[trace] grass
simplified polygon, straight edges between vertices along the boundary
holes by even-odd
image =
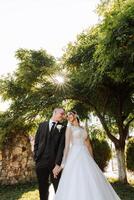
[[[0,200],[39,200],[38,190],[37,187],[37,183],[28,183],[26,184],[22,184],[10,186],[0,186]]]
[[[39,200],[37,185],[37,183],[26,183],[28,184],[23,184],[11,186],[0,186],[0,200]],[[118,194],[122,200],[134,200],[134,182],[131,181],[131,184],[119,184],[121,183],[114,181],[116,180],[111,180],[109,181],[113,183],[112,184],[115,190]]]
[[[134,184],[133,183],[129,184],[122,184],[118,182],[116,182],[116,181],[112,183],[112,185],[115,190],[121,199],[122,200],[134,200]]]

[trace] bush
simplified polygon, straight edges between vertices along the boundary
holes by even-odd
[[[96,162],[102,171],[105,171],[106,166],[107,168],[108,163],[111,158],[111,150],[108,143],[105,139],[100,139],[102,140],[95,138],[93,138],[92,141],[93,150],[94,158]]]
[[[134,171],[134,136],[132,139],[131,137],[128,141],[126,148],[126,157],[127,169],[131,171]]]

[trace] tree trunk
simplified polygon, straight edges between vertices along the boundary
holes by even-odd
[[[127,183],[127,176],[126,169],[125,156],[124,149],[118,149],[116,148],[117,159],[118,169],[118,175],[119,181],[123,183]]]
[[[86,119],[85,122],[85,127],[87,131],[88,129],[88,119]]]
[[[118,175],[119,181],[123,183],[127,183],[127,175],[126,171],[125,154],[125,141],[128,134],[129,126],[129,124],[128,123],[124,129],[123,126],[123,121],[116,124],[119,130],[119,139],[118,139],[113,135],[111,133],[106,121],[105,120],[104,116],[102,116],[102,114],[95,108],[96,113],[99,118],[106,133],[110,140],[114,143],[116,151],[117,157],[118,171]],[[130,122],[133,120],[132,118]]]

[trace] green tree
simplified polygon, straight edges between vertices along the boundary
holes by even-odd
[[[132,0],[126,0],[121,4],[117,1],[113,2],[106,13],[103,13],[103,21],[95,27],[79,35],[74,43],[69,44],[63,57],[63,63],[64,67],[67,67],[70,72],[70,84],[72,87],[70,98],[75,99],[86,105],[89,110],[93,110],[99,118],[103,126],[108,137],[111,139],[115,146],[118,160],[119,180],[123,182],[127,182],[124,148],[125,150],[125,142],[127,138],[130,125],[134,119],[134,52],[134,5]],[[116,136],[113,130],[113,125],[119,133]]]
[[[10,106],[8,110],[0,115],[0,123],[1,127],[0,131],[1,143],[3,142],[5,137],[12,133],[16,131],[28,131],[32,130],[32,128],[36,126],[36,122],[37,122],[48,117],[55,106],[60,105],[62,101],[61,88],[58,88],[54,81],[54,75],[59,68],[54,57],[47,54],[45,50],[41,50],[37,51],[33,50],[19,49],[16,53],[16,57],[19,61],[17,70],[13,74],[1,79],[0,84],[1,94],[4,100],[9,101],[10,99]]]

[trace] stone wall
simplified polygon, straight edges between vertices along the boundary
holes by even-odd
[[[31,181],[33,181],[36,179],[35,170],[35,165],[33,159],[33,155],[30,140],[28,136],[23,134],[17,134],[8,140],[4,146],[2,151],[0,151],[0,184],[13,184]]]

